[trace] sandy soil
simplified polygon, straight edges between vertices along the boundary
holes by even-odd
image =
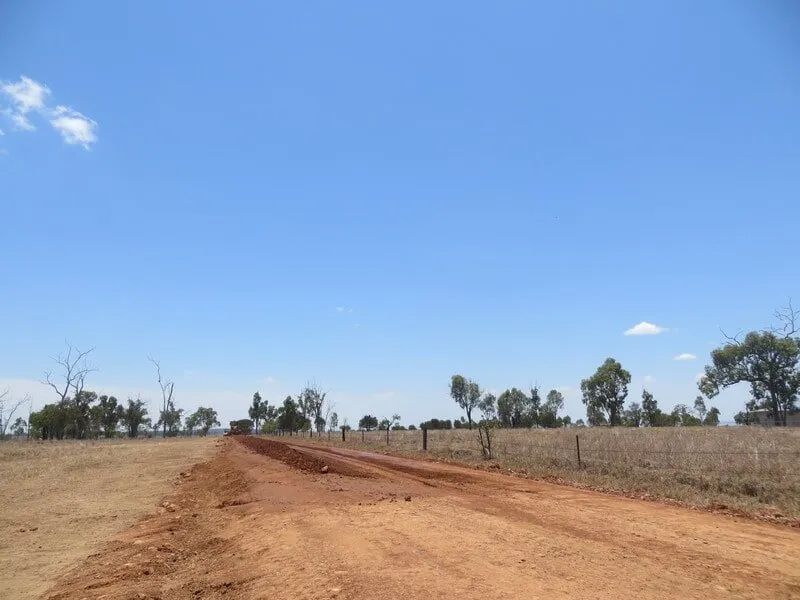
[[[639,600],[669,598],[799,598],[800,590],[800,532],[795,529],[457,467],[350,450],[284,444],[270,440],[243,441],[229,438],[211,461],[196,465],[158,510],[119,535],[55,583],[45,597],[49,599],[330,598],[388,599],[393,598],[635,598]]]
[[[181,471],[212,456],[216,444],[211,438],[193,439],[36,442],[2,442],[0,446],[0,598],[14,600],[37,598],[62,574],[119,531],[128,527],[153,509],[160,499],[174,489],[173,482]]]

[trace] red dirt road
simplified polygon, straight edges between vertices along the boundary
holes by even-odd
[[[508,598],[635,598],[639,600],[670,598],[800,598],[800,531],[784,527],[451,466],[349,450],[258,440],[226,440],[213,460],[194,467],[159,510],[113,540],[62,579],[44,597],[54,599],[340,598],[345,599],[433,598],[481,599]],[[329,473],[319,473],[320,464],[328,466]]]

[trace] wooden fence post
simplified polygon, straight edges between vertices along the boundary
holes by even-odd
[[[387,426],[386,435],[386,441],[387,447],[389,444],[389,434],[390,428],[391,427]]]
[[[362,436],[362,443],[364,443],[365,439],[365,433],[364,429],[361,430]]]
[[[427,428],[422,428],[423,446],[423,451],[427,451],[427,445],[428,439],[427,432]]]
[[[581,461],[580,448],[579,437],[576,433],[576,444],[577,458],[579,469],[582,466]]]

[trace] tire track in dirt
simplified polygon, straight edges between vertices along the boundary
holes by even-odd
[[[594,598],[652,600],[670,597],[710,600],[717,598],[800,598],[800,533],[788,528],[617,497],[447,465],[355,451],[247,438],[223,441],[217,457],[192,469],[157,511],[110,542],[78,568],[66,574],[46,596],[49,600],[195,599],[320,598],[376,599],[415,598]]]

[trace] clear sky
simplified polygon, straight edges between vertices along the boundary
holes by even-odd
[[[459,415],[448,395],[448,378],[458,371],[496,392],[512,386],[563,389],[572,418],[585,417],[578,383],[611,355],[634,375],[629,398],[637,401],[645,384],[665,408],[694,401],[697,377],[721,333],[765,326],[790,295],[800,300],[798,229],[800,214],[800,10],[795,2],[404,2],[400,3],[44,2],[10,0],[0,6],[0,385],[33,395],[35,407],[56,398],[36,382],[67,340],[81,348],[96,346],[90,389],[156,400],[150,353],[175,382],[178,406],[213,405],[224,421],[244,416],[254,390],[275,404],[311,379],[330,392],[341,418],[400,413],[405,423]],[[726,420],[741,408],[747,390],[735,390],[716,400]],[[657,326],[657,335],[623,335],[642,320]]]

